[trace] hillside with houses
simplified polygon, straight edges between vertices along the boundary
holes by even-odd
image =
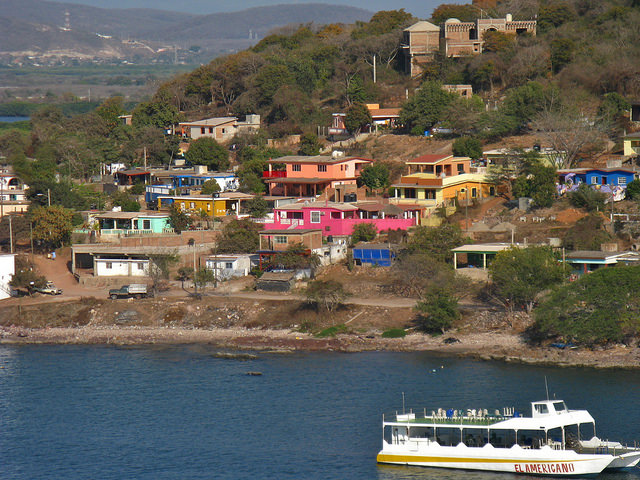
[[[637,6],[604,1],[597,12],[581,10],[581,2],[532,3],[510,13],[513,2],[476,1],[468,5],[441,5],[426,22],[399,10],[376,13],[370,21],[347,25],[306,26],[270,34],[249,50],[222,58],[161,85],[154,97],[127,111],[121,98],[108,98],[92,113],[65,117],[55,106],[38,110],[27,124],[0,129],[0,151],[4,165],[0,177],[0,304],[6,336],[15,340],[19,332],[39,338],[42,327],[87,327],[211,329],[217,328],[272,329],[305,334],[306,348],[417,348],[421,337],[430,348],[473,344],[472,335],[505,335],[508,340],[488,355],[519,356],[542,362],[551,353],[576,345],[573,363],[597,361],[579,357],[595,347],[637,346],[640,333],[640,249],[640,113],[636,86],[628,82],[575,85],[588,57],[572,36],[589,25],[608,25],[621,12],[637,16]],[[75,315],[46,317],[46,309],[66,303]],[[618,47],[621,55],[635,55],[631,48]]]

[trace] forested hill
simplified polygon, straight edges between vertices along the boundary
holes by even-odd
[[[501,19],[509,12],[516,19],[538,18],[537,35],[515,37],[495,32],[485,38],[485,51],[482,55],[455,59],[440,57],[427,68],[423,77],[412,80],[402,70],[402,30],[417,20],[402,10],[379,12],[367,23],[309,26],[268,36],[251,49],[218,59],[161,87],[156,99],[169,101],[180,110],[190,112],[195,116],[206,113],[261,113],[269,124],[305,129],[318,124],[327,125],[330,112],[343,110],[355,102],[372,102],[398,107],[404,100],[407,86],[410,92],[423,81],[430,80],[444,84],[471,84],[476,94],[500,103],[516,89],[530,89],[511,102],[513,116],[498,119],[504,134],[520,131],[547,99],[577,109],[586,115],[595,115],[606,94],[616,94],[628,100],[640,99],[640,29],[640,6],[638,0],[558,0],[553,2],[532,0],[527,2],[499,1],[497,7],[481,14]],[[452,16],[467,22],[478,17],[480,10],[471,5],[443,5],[434,10],[432,21],[438,23]],[[449,114],[447,120],[463,124],[462,132],[478,123],[478,104],[470,103],[465,107]],[[377,84],[372,79],[372,60],[375,54],[377,63]]]

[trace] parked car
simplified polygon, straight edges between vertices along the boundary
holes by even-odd
[[[143,284],[132,284],[128,285],[124,285],[118,289],[113,289],[109,290],[109,297],[114,300],[118,298],[142,298],[147,297],[152,295],[148,290],[147,285]]]
[[[33,291],[39,293],[53,295],[59,295],[63,293],[62,289],[56,287],[51,281],[47,281],[44,287],[33,287]]]

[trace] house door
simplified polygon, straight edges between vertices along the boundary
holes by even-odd
[[[606,185],[607,183],[607,178],[606,176],[602,176],[602,185]]]

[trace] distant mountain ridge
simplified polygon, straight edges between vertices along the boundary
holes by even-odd
[[[266,7],[256,7],[237,12],[200,15],[149,9],[107,9],[75,4],[40,0],[1,0],[0,5],[0,24],[3,34],[0,38],[0,56],[23,55],[27,52],[38,52],[43,55],[53,51],[62,51],[73,57],[77,52],[83,56],[125,55],[131,45],[120,40],[140,40],[149,52],[164,45],[184,49],[197,45],[205,52],[217,53],[245,49],[272,30],[290,24],[303,24],[352,23],[359,20],[368,21],[374,13],[358,8],[325,4],[285,4]]]

